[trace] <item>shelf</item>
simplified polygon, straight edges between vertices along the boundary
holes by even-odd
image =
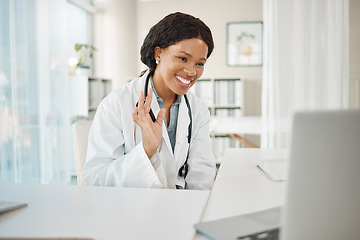
[[[98,105],[99,105],[103,98],[105,98],[112,90],[112,82],[110,79],[106,79],[98,77],[90,77],[88,78],[89,84],[89,96],[88,100],[90,101],[88,102],[89,108],[89,115],[90,119],[92,119],[96,111]]]
[[[216,105],[211,108],[218,109],[242,109],[241,106],[231,105],[226,106],[222,105]]]
[[[214,81],[241,81],[241,79],[237,78],[215,78]]]
[[[206,78],[202,79],[198,79],[196,83],[190,91],[204,100],[207,104],[212,118],[221,117],[239,117],[243,116],[243,82],[241,78]],[[217,163],[221,163],[222,157],[226,148],[233,147],[241,147],[241,142],[229,137],[230,132],[226,132],[224,133],[211,133],[214,154],[216,158]]]
[[[72,119],[77,119],[80,117],[84,117],[92,119],[95,113],[98,106],[104,97],[108,95],[112,90],[112,80],[98,77],[89,77],[85,75],[70,76],[71,98],[71,115]]]

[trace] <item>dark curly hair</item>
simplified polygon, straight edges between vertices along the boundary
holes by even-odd
[[[141,56],[141,60],[144,64],[148,66],[150,70],[155,70],[156,66],[154,55],[154,51],[155,47],[165,48],[178,42],[185,39],[198,38],[202,39],[206,43],[208,47],[208,51],[207,58],[210,56],[213,50],[214,46],[212,35],[210,29],[205,25],[203,21],[190,15],[179,12],[177,12],[168,15],[151,28],[144,41],[140,51]]]

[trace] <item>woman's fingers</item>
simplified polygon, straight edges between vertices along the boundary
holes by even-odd
[[[145,100],[144,109],[145,107],[145,112],[149,113],[151,106],[152,99],[153,93],[153,92],[152,88],[149,88],[148,91],[148,95]]]
[[[149,96],[145,97],[145,94],[142,90],[140,93],[139,100],[138,102],[136,111],[137,111],[138,118],[141,119],[145,117],[148,118],[149,116],[151,120],[151,118],[149,113],[151,108],[151,104],[153,93],[152,89],[150,87],[149,90],[148,95]]]
[[[138,108],[142,108],[144,105],[145,95],[143,91],[140,91],[140,94],[138,104]]]
[[[155,124],[152,120],[150,114],[151,104],[153,93],[152,89],[150,87],[148,95],[145,100],[145,94],[141,91],[138,104],[134,108],[132,115],[133,117],[133,121],[142,129],[143,145],[144,149],[148,157],[151,158],[155,152],[161,141],[162,133],[162,126],[165,116],[166,109],[164,107],[159,111]]]
[[[165,108],[161,108],[159,112],[156,119],[156,123],[160,124],[161,126],[165,117],[166,110]]]
[[[140,91],[140,93],[139,100],[134,109],[133,114],[133,118],[136,123],[139,123],[138,119],[143,120],[151,120],[152,122],[152,117],[150,116],[151,104],[153,93],[152,89],[150,88],[149,87],[149,92],[147,97],[145,97],[145,93],[142,91]]]
[[[141,119],[147,116],[148,115],[148,111],[146,111],[145,103],[144,101],[146,100],[145,95],[143,91],[140,92],[140,93],[137,109],[138,118]]]
[[[133,119],[135,123],[138,123],[139,116],[138,115],[138,107],[135,106],[134,109],[133,114],[132,112]]]

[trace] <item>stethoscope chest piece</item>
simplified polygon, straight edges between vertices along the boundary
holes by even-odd
[[[189,168],[187,163],[185,163],[179,170],[178,175],[181,177],[186,178],[187,174],[188,174],[188,170]]]

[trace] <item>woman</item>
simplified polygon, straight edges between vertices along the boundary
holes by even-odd
[[[90,130],[89,135],[87,158],[83,171],[83,180],[86,185],[165,188],[212,189],[216,170],[214,157],[211,151],[211,144],[209,130],[210,115],[206,104],[188,91],[202,74],[205,64],[213,49],[213,42],[210,29],[199,19],[183,13],[174,13],[167,16],[151,28],[140,50],[142,62],[149,67],[140,77],[108,95],[99,105]]]

